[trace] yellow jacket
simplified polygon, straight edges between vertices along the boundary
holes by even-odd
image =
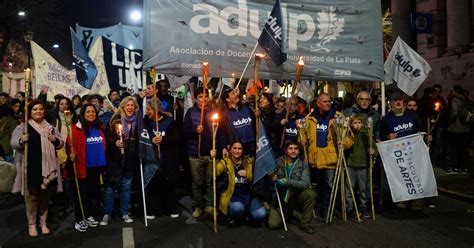
[[[222,192],[220,196],[220,203],[219,208],[223,214],[228,214],[228,207],[234,191],[235,185],[235,172],[233,164],[230,158],[225,158],[220,160],[216,167],[216,176],[226,172],[227,170],[228,176],[228,181],[229,181],[227,189]],[[254,160],[251,158],[243,158],[243,163],[245,170],[247,173],[247,182],[252,185],[253,177],[253,173],[252,175]]]
[[[337,144],[336,129],[335,117],[330,119],[328,129],[329,129],[327,145],[326,147],[317,147],[316,131],[317,121],[316,117],[311,114],[306,117],[306,127],[303,131],[299,137],[299,139],[306,139],[308,148],[308,163],[311,167],[319,169],[335,169],[338,157],[337,149],[338,150]],[[350,148],[354,142],[354,138],[352,133],[349,128],[348,132],[346,136],[343,141],[346,149]],[[335,116],[342,116],[342,113],[336,111]]]

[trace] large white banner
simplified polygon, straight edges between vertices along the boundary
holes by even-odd
[[[47,101],[54,101],[54,96],[57,94],[62,94],[65,96],[70,98],[76,94],[81,95],[97,93],[103,95],[107,95],[110,90],[108,83],[103,60],[102,44],[100,39],[100,43],[96,42],[89,53],[90,57],[94,60],[98,68],[98,73],[92,89],[89,90],[78,83],[76,77],[75,70],[69,70],[64,67],[36,43],[32,41],[31,46],[33,58],[35,62],[35,80],[36,82],[34,91],[39,93],[43,87],[48,87]]]
[[[212,0],[144,0],[143,42],[143,68],[155,67],[159,73],[180,75],[197,76],[201,75],[201,65],[204,61],[209,62],[209,76],[231,78],[233,73],[239,76],[250,58],[251,66],[243,77],[253,78],[252,66],[255,60],[251,55],[276,0],[236,0],[232,1]],[[286,62],[278,66],[268,57],[261,62],[259,69],[261,79],[293,79],[296,65],[302,56],[305,63],[301,78],[309,80],[383,81],[383,47],[380,0],[289,0],[281,2],[284,37],[287,37],[283,50],[288,56]],[[262,48],[258,47],[256,53],[266,53]]]
[[[399,37],[398,37],[384,65],[384,69],[388,76],[397,82],[397,86],[408,95],[412,96],[426,78],[431,70],[431,68],[427,61],[415,51]]]
[[[423,133],[416,134],[382,142],[376,144],[382,159],[384,168],[386,173],[392,196],[393,202],[397,202],[435,196],[438,195],[436,182],[427,147],[423,140]]]

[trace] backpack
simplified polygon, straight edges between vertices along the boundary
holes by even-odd
[[[473,125],[474,123],[474,102],[467,99],[457,98],[461,100],[461,104],[458,111],[457,117],[461,122],[463,124],[467,126]]]

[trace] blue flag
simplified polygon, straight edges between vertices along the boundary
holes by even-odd
[[[259,38],[258,42],[262,48],[264,48],[268,55],[271,57],[275,64],[279,66],[287,60],[287,54],[283,52],[284,32],[282,15],[279,0],[277,0],[273,8],[269,18],[266,23],[264,28]]]
[[[74,61],[75,65],[76,75],[78,81],[84,88],[91,89],[98,72],[96,66],[92,60],[89,56],[87,51],[71,27],[70,29],[72,42],[73,56]]]
[[[259,118],[259,132],[257,142],[256,156],[253,183],[254,184],[257,182],[271,171],[272,171],[277,167],[275,156],[271,146],[271,144],[265,132],[264,126],[261,120]]]

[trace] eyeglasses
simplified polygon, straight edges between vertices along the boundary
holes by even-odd
[[[358,98],[358,100],[364,101],[368,101],[372,99],[368,98]]]

